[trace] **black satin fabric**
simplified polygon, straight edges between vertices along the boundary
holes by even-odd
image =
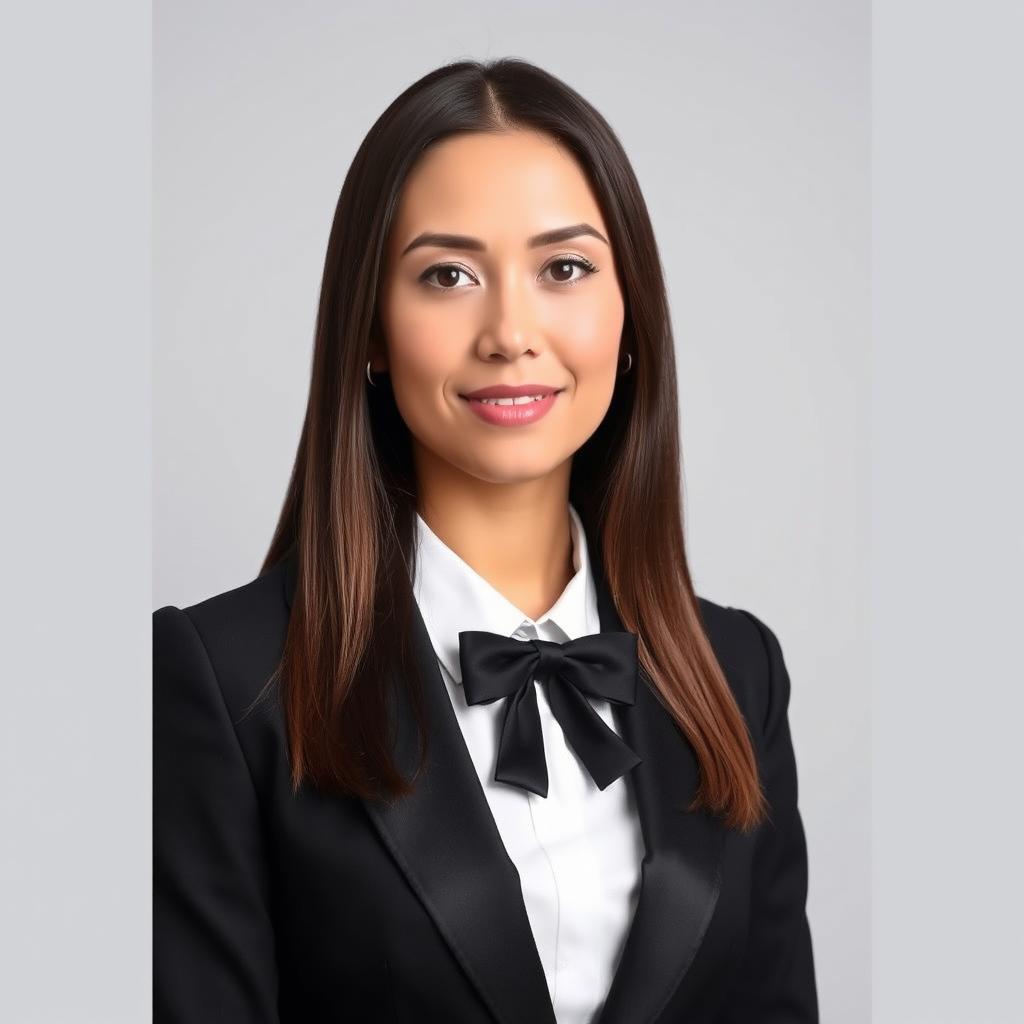
[[[253,703],[280,659],[295,581],[294,554],[259,579],[189,607],[164,606],[153,614],[153,884],[154,1021],[158,1024],[397,1022],[556,1024],[515,868],[504,847],[470,758],[418,609],[412,623],[433,735],[430,763],[413,796],[392,804],[323,796],[310,789],[291,794],[282,714],[276,700]],[[708,635],[750,729],[772,817],[753,834],[741,837],[707,814],[686,812],[698,782],[696,755],[641,673],[634,704],[612,705],[620,736],[641,759],[629,772],[645,843],[641,893],[614,979],[595,1024],[810,1024],[818,1019],[812,940],[805,912],[808,869],[788,715],[790,682],[776,635],[753,614],[700,599]],[[410,773],[416,756],[415,721],[404,699],[399,705],[395,756]],[[623,630],[593,553],[602,632]]]
[[[594,696],[619,705],[635,705],[639,671],[636,634],[610,631],[577,637],[562,643],[541,639],[520,640],[480,629],[459,632],[459,658],[464,695],[469,706],[506,700],[496,759],[495,779],[547,797],[549,783],[535,680],[545,686],[550,709],[569,744],[601,791],[639,763],[640,758],[607,724],[586,698]]]

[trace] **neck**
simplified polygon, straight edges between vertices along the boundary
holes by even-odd
[[[473,478],[460,487],[430,474],[419,476],[418,512],[432,531],[469,566],[525,614],[536,620],[554,604],[575,572],[568,495],[568,462],[564,471],[541,479],[507,484],[492,484]]]

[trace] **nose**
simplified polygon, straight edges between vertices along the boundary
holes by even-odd
[[[502,358],[513,361],[528,350],[536,354],[538,349],[538,330],[532,295],[519,270],[511,268],[500,276],[497,284],[491,288],[486,306],[485,320],[481,327],[478,340],[479,355],[485,359]]]

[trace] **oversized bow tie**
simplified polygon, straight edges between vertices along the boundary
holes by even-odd
[[[601,790],[643,760],[605,723],[586,697],[603,698],[618,704],[635,704],[638,679],[636,635],[628,632],[601,632],[561,643],[539,639],[520,640],[487,631],[460,631],[459,655],[466,700],[470,705],[490,703],[507,697],[495,778],[547,797],[548,775],[534,680],[547,680],[547,701],[567,740]]]

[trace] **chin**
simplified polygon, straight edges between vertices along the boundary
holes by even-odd
[[[476,465],[467,472],[483,482],[496,485],[517,485],[542,480],[556,471],[561,463],[557,462],[552,463],[549,457],[534,464],[518,462],[514,464],[504,463],[499,465],[494,461],[474,464]]]

